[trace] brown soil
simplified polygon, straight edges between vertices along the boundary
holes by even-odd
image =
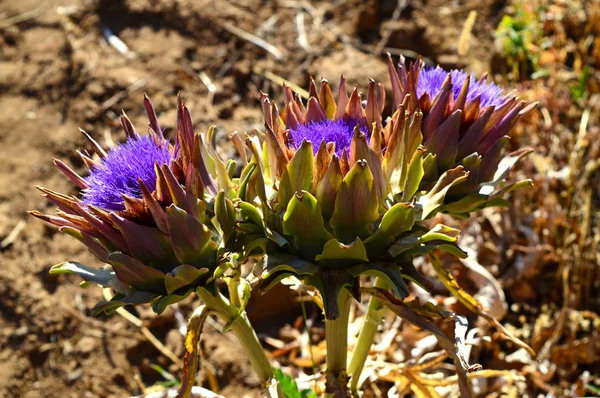
[[[76,278],[49,276],[48,271],[52,265],[68,259],[95,265],[93,257],[73,240],[25,214],[28,209],[52,212],[52,208],[33,187],[38,184],[61,192],[76,193],[74,187],[53,167],[52,158],[60,158],[79,169],[83,168],[74,150],[88,145],[77,129],[81,127],[102,143],[123,139],[116,116],[123,108],[141,131],[146,124],[142,104],[143,91],[151,97],[163,124],[171,133],[175,117],[176,93],[181,92],[190,107],[197,129],[205,129],[216,123],[223,138],[235,130],[249,130],[262,125],[257,98],[260,89],[278,98],[280,85],[269,80],[267,71],[305,87],[310,75],[327,77],[334,83],[343,72],[351,83],[366,87],[369,77],[387,83],[385,57],[372,54],[383,35],[390,34],[386,46],[419,52],[446,66],[466,66],[478,72],[489,70],[493,47],[493,32],[504,4],[470,0],[457,8],[439,0],[410,2],[397,21],[389,20],[397,2],[349,0],[338,6],[314,0],[304,12],[310,50],[299,46],[296,19],[301,2],[172,0],[166,1],[119,0],[111,1],[64,0],[47,2],[32,0],[0,0],[0,207],[0,238],[5,238],[24,219],[26,226],[10,246],[0,249],[0,397],[119,397],[141,394],[140,382],[147,386],[162,379],[149,365],[158,364],[179,378],[180,370],[151,346],[136,328],[119,316],[90,318],[86,312],[102,296],[98,288],[81,289]],[[235,342],[209,329],[203,348],[210,368],[214,367],[221,394],[229,397],[258,396],[258,382]],[[183,350],[176,317],[171,310],[157,318],[144,308],[133,310],[168,347],[180,356]],[[227,31],[228,24],[264,38],[284,53],[287,60],[279,61],[262,49]],[[459,33],[471,9],[479,12],[467,58],[455,54]],[[129,47],[130,55],[121,55],[105,39],[102,29],[107,27]],[[28,19],[3,26],[3,20],[37,9]],[[212,79],[216,90],[212,95],[198,76],[199,71]],[[191,299],[179,307],[185,315],[192,307]],[[231,152],[231,146],[224,141],[221,150]],[[208,376],[198,382],[209,387]],[[271,325],[282,326],[281,321],[271,319]]]

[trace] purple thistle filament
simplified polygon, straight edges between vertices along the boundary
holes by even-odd
[[[432,100],[440,90],[449,72],[451,76],[454,99],[456,100],[468,75],[466,72],[459,70],[446,71],[440,67],[425,67],[420,72],[417,85],[417,96],[420,97],[427,92]],[[472,73],[466,101],[474,100],[479,95],[481,107],[492,106],[500,106],[503,102],[504,92],[497,84],[477,80]]]
[[[130,138],[124,143],[113,148],[102,160],[101,165],[93,169],[90,174],[85,180],[90,187],[82,191],[83,202],[88,205],[93,205],[109,211],[121,211],[126,209],[122,195],[138,198],[142,198],[138,180],[141,179],[151,192],[156,188],[156,174],[154,168],[156,162],[160,165],[169,163],[171,159],[167,143],[158,146],[152,137],[147,135],[136,139]]]
[[[310,122],[305,125],[299,125],[296,129],[290,130],[290,145],[295,149],[299,148],[304,139],[312,142],[313,146],[313,152],[316,154],[322,141],[335,143],[335,152],[340,158],[345,148],[349,150],[352,139],[354,129],[356,122],[349,120],[343,120],[341,119],[336,121],[328,120],[317,122]],[[361,131],[368,136],[366,129],[361,126]]]

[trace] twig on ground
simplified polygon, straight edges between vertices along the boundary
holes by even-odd
[[[309,99],[309,92],[305,90],[301,87],[277,75],[270,71],[264,71],[262,72],[255,70],[254,73],[263,77],[271,81],[280,86],[285,83],[290,86],[291,89],[305,99]]]
[[[301,11],[296,14],[296,26],[298,34],[298,43],[306,52],[310,52],[312,50],[307,37],[304,21],[304,13],[305,12]]]
[[[142,339],[143,337],[138,335],[135,333],[121,328],[122,325],[119,323],[114,325],[106,323],[90,317],[86,316],[74,308],[66,306],[62,307],[73,316],[83,323],[99,329],[103,329],[110,333],[128,338]]]
[[[469,41],[471,37],[471,33],[473,29],[477,15],[477,11],[471,10],[466,20],[460,35],[458,43],[458,55],[462,57],[466,56],[469,48]]]
[[[130,397],[132,398],[173,398],[177,397],[178,392],[176,387],[172,388],[158,392],[154,392],[142,395]],[[191,390],[190,398],[224,398],[223,396],[210,391],[201,387],[193,386]]]
[[[139,79],[133,83],[125,89],[115,94],[107,100],[102,103],[101,108],[104,111],[108,109],[121,100],[125,98],[132,93],[142,88],[147,85],[150,80],[150,76],[146,76]]]
[[[411,58],[415,59],[420,58],[426,63],[431,65],[435,65],[436,63],[431,59],[422,55],[415,51],[407,49],[401,49],[397,48],[385,47],[382,52],[391,53],[389,54],[399,56],[402,55]]]
[[[204,71],[198,72],[198,76],[201,81],[206,87],[208,89],[209,93],[206,98],[207,104],[207,108],[210,113],[212,118],[218,118],[217,114],[214,108],[214,98],[217,92],[217,88],[216,86],[209,77]]]
[[[382,35],[381,39],[378,43],[375,49],[375,54],[382,54],[383,50],[387,44],[392,32],[391,26],[387,25]],[[398,20],[403,10],[405,10],[409,3],[409,0],[398,0],[396,7],[393,12],[390,21],[394,21]]]
[[[13,25],[27,21],[38,17],[48,9],[49,4],[49,0],[45,0],[41,5],[34,9],[24,13],[14,16],[8,18],[0,21],[0,29],[3,29]]]
[[[180,368],[183,368],[183,362],[172,351],[156,338],[148,328],[144,326],[142,321],[126,310],[122,306],[116,310],[116,312],[138,328],[151,344],[155,346],[155,348],[174,363]],[[106,300],[111,300],[111,296],[110,289],[103,289],[103,294]]]
[[[1,241],[0,244],[0,250],[2,250],[13,244],[24,229],[26,225],[27,224],[25,220],[20,220],[6,237],[6,238]]]
[[[196,72],[191,66],[186,63],[181,63],[180,66],[185,73],[193,79],[198,80],[206,87],[209,93],[206,97],[206,109],[210,114],[211,118],[216,119],[218,117],[214,109],[214,99],[215,95],[218,91],[218,88],[204,71]]]
[[[269,43],[263,39],[232,25],[228,23],[222,23],[221,26],[226,30],[232,34],[257,46],[263,49],[273,55],[277,60],[282,61],[286,59],[287,55],[282,51],[273,45]]]

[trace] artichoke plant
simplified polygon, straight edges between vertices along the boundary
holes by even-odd
[[[250,285],[239,277],[238,261],[244,261],[234,246],[248,241],[233,228],[237,217],[232,200],[235,196],[235,187],[229,175],[235,167],[234,163],[225,164],[216,153],[214,126],[206,134],[194,133],[190,112],[179,97],[175,140],[173,145],[165,138],[150,100],[146,97],[144,103],[149,118],[148,135],[140,136],[125,114],[119,118],[127,136],[127,141],[107,151],[84,132],[100,159],[94,159],[86,150],[79,153],[90,174],[83,178],[61,161],[54,161],[59,169],[81,189],[81,197],[63,195],[45,188],[40,188],[44,195],[59,208],[55,215],[44,215],[36,211],[30,214],[59,227],[59,231],[74,237],[84,244],[106,266],[96,268],[73,262],[66,262],[53,266],[50,273],[76,273],[84,279],[84,286],[91,283],[112,289],[117,292],[111,300],[98,303],[91,313],[111,312],[124,305],[150,303],[157,313],[195,292],[201,297],[208,311],[215,312],[237,336],[245,347],[261,381],[268,387],[273,376],[272,368],[243,310],[249,298]],[[229,300],[219,292],[215,282],[222,277],[228,283]],[[184,388],[189,390],[193,384],[194,375],[189,366]],[[186,349],[196,352],[192,344]]]
[[[445,193],[456,178],[449,182],[444,178],[427,192],[420,192],[422,173],[407,160],[406,153],[425,151],[414,138],[421,132],[422,112],[409,112],[406,100],[386,123],[383,118],[385,92],[382,85],[371,80],[364,107],[362,97],[356,88],[348,95],[345,79],[342,75],[336,101],[327,80],[322,80],[319,90],[312,80],[307,105],[284,84],[285,107],[283,112],[263,93],[261,99],[266,131],[245,139],[252,156],[243,169],[237,207],[240,213],[238,228],[257,235],[256,243],[243,255],[250,256],[262,249],[262,255],[255,268],[255,273],[260,276],[262,289],[267,290],[286,276],[295,276],[319,291],[326,320],[328,391],[336,391],[343,395],[346,387],[347,324],[351,297],[361,300],[360,275],[376,275],[384,287],[390,287],[396,299],[405,299],[410,293],[407,285],[410,280],[429,291],[431,283],[417,272],[412,262],[413,257],[427,253],[436,248],[464,256],[456,244],[458,231],[443,225],[428,227],[421,222],[442,205]],[[237,135],[233,137],[241,150],[242,158],[246,158],[241,136]]]
[[[264,93],[260,97],[266,131],[245,136],[235,133],[231,136],[243,163],[240,178],[234,178],[235,160],[223,161],[216,153],[214,126],[205,133],[194,133],[190,112],[179,98],[174,144],[165,139],[154,110],[148,98],[144,102],[149,119],[149,135],[139,135],[125,114],[120,118],[128,140],[107,152],[85,133],[98,157],[79,152],[90,174],[83,178],[61,161],[54,162],[81,190],[79,198],[40,188],[44,195],[59,208],[55,215],[30,212],[84,243],[105,266],[99,269],[68,261],[53,267],[51,273],[76,273],[86,282],[114,289],[118,293],[110,300],[96,304],[92,312],[110,312],[126,304],[151,303],[156,313],[196,291],[209,311],[216,312],[236,334],[248,352],[261,381],[268,387],[274,373],[244,312],[251,290],[249,282],[241,276],[239,265],[251,257],[258,259],[254,270],[264,291],[290,275],[317,289],[325,316],[327,347],[327,393],[345,397],[350,373],[354,390],[375,334],[383,298],[410,321],[435,333],[456,362],[462,394],[468,396],[467,368],[443,333],[423,317],[443,313],[415,303],[406,307],[402,301],[410,295],[409,281],[429,291],[432,284],[415,269],[412,259],[438,249],[460,256],[466,255],[456,244],[459,230],[426,221],[439,212],[464,216],[477,209],[505,203],[503,195],[530,182],[504,183],[509,170],[528,150],[518,150],[499,160],[513,123],[534,107],[513,96],[505,96],[500,87],[460,72],[422,66],[419,60],[407,69],[402,61],[397,68],[389,61],[393,95],[392,114],[385,118],[385,87],[371,80],[365,101],[356,86],[349,95],[343,75],[336,98],[327,79],[318,86],[311,78],[309,96],[306,103],[284,83],[284,105],[281,109]],[[346,371],[348,320],[351,297],[361,300],[361,275],[376,276],[374,294],[353,356]],[[194,331],[207,315],[202,309],[192,316],[186,347],[195,347],[198,337]],[[433,266],[443,283],[454,283],[444,266]],[[227,282],[229,299],[225,298],[216,286],[219,279]],[[187,375],[183,384],[188,394],[194,380]],[[196,350],[188,349],[187,362]],[[281,395],[275,384],[272,394]],[[187,368],[193,374],[195,362]]]
[[[257,243],[264,253],[255,269],[265,291],[287,276],[295,276],[320,291],[326,321],[328,388],[343,393],[347,381],[346,358],[347,320],[350,296],[360,300],[360,275],[376,275],[376,288],[390,288],[397,300],[409,296],[408,281],[413,282],[427,290],[431,284],[413,267],[412,258],[439,248],[463,257],[465,253],[456,246],[458,231],[443,225],[428,226],[424,221],[441,212],[463,215],[483,207],[503,204],[502,196],[511,190],[531,183],[527,181],[505,185],[505,178],[512,165],[529,150],[513,152],[501,163],[499,158],[512,124],[535,106],[505,95],[497,85],[476,80],[462,71],[445,72],[439,68],[422,68],[419,60],[406,71],[402,63],[396,70],[390,60],[393,94],[393,114],[384,118],[385,94],[383,86],[371,80],[365,102],[356,87],[349,96],[345,79],[341,78],[336,100],[327,80],[323,79],[319,88],[311,78],[307,104],[287,86],[283,87],[285,105],[282,110],[264,94],[260,96],[266,129],[245,140],[252,154],[243,171],[241,179],[247,182],[247,187],[239,196],[240,228],[257,234]],[[364,326],[349,368],[354,389],[376,330],[379,301],[372,297],[367,316],[371,323]],[[241,136],[234,137],[245,159]]]

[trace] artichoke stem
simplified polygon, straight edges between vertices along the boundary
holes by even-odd
[[[240,283],[241,278],[239,269],[236,271],[227,285],[228,285],[229,296],[231,304],[239,308],[242,305],[241,302],[238,291],[238,287]]]
[[[350,385],[351,391],[356,394],[359,386],[358,384],[360,376],[374,340],[377,330],[382,318],[381,308],[383,307],[381,302],[378,299],[371,297],[359,335],[356,345],[353,351],[348,370],[349,375],[351,376]],[[385,289],[389,288],[388,283],[382,278],[377,277],[373,287]]]
[[[342,289],[339,295],[339,308],[340,316],[334,320],[325,319],[325,329],[327,349],[326,358],[327,364],[326,397],[347,396],[347,375],[346,371],[348,346],[348,324],[350,307],[352,298],[346,289]]]
[[[284,394],[278,384],[276,389],[271,388],[274,381],[274,376],[273,369],[257,336],[244,311],[243,310],[231,325],[231,330],[238,339],[247,352],[252,365],[260,380],[264,387],[269,390],[270,397],[275,398],[284,398]],[[197,293],[206,306],[217,314],[224,322],[229,323],[237,314],[238,308],[230,304],[226,298],[219,292],[214,296],[207,290],[200,288]]]

